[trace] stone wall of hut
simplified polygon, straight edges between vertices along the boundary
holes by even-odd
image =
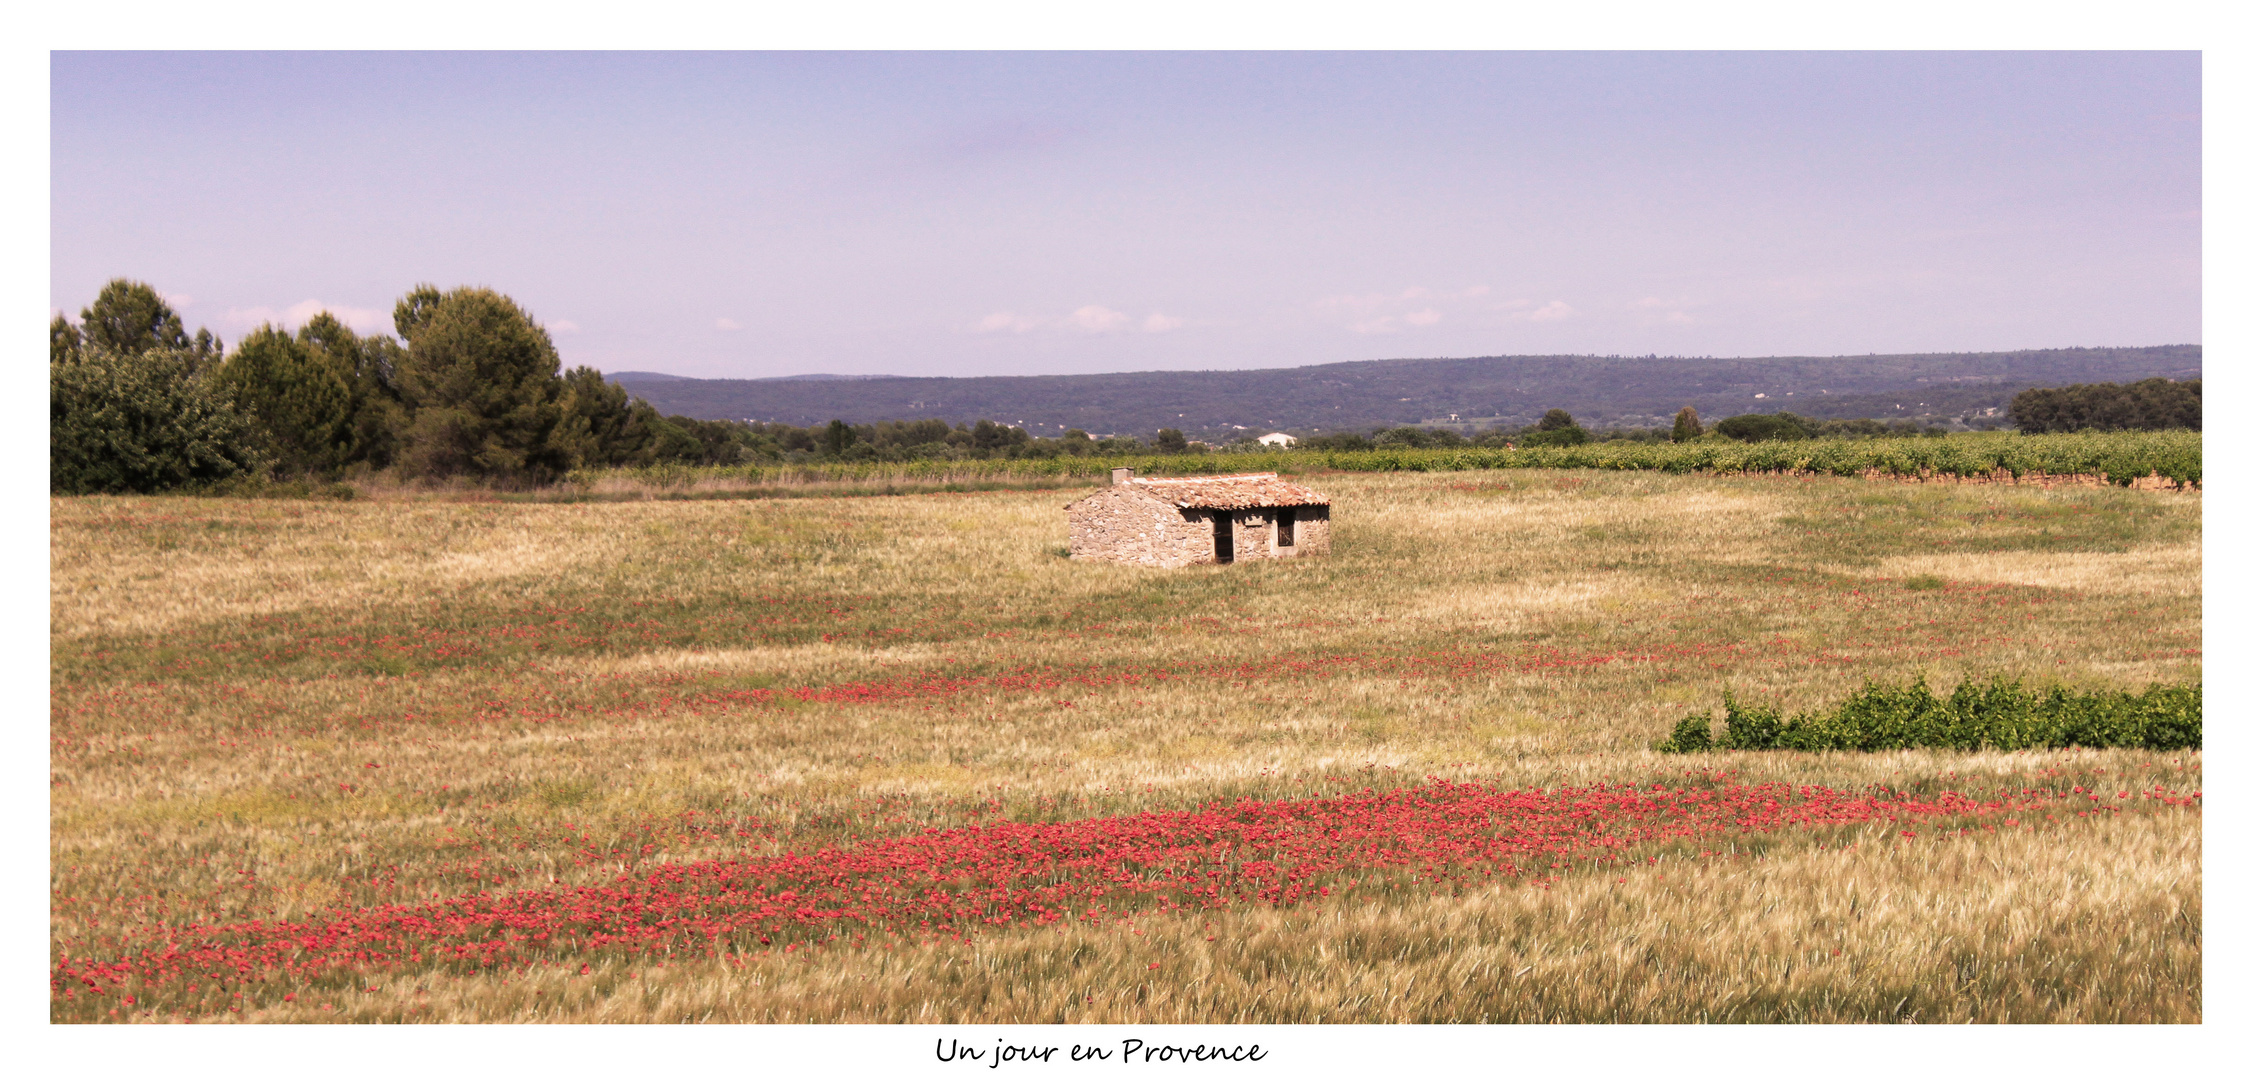
[[[1214,520],[1222,514],[1232,518],[1234,559],[1239,561],[1327,554],[1330,550],[1329,507],[1320,505],[1285,508],[1255,508],[1232,510],[1176,507],[1165,501],[1125,485],[1108,488],[1068,506],[1069,548],[1074,559],[1097,559],[1163,567],[1178,567],[1215,561]],[[1278,515],[1287,508],[1293,516],[1294,544],[1279,546]]]
[[[1068,509],[1070,552],[1073,559],[1097,559],[1163,567],[1180,567],[1214,560],[1212,522],[1126,486],[1113,486],[1074,503]]]

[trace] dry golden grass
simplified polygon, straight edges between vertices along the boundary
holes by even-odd
[[[1517,472],[1316,478],[1338,504],[1332,558],[1164,572],[1059,559],[1065,490],[836,499],[547,504],[70,498],[52,504],[54,941],[79,949],[148,922],[285,915],[486,888],[605,881],[626,866],[818,846],[949,823],[1130,813],[1226,796],[1287,797],[1340,773],[1389,787],[1437,773],[1525,786],[1679,778],[1688,764],[1647,750],[1684,711],[1713,707],[1725,686],[1796,708],[1834,699],[1867,678],[2004,673],[2096,686],[2200,676],[2199,493]],[[2145,1019],[2198,1018],[2197,813],[1934,848],[1929,903],[1898,889],[1861,965],[1812,963],[1785,973],[1780,946],[1709,907],[1727,898],[1637,877],[1461,897],[1230,915],[1274,960],[1207,949],[1197,979],[1114,972],[1133,949],[1116,933],[1026,934],[884,954],[823,953],[714,981],[685,968],[611,961],[609,981],[557,983],[555,1006],[526,997],[545,983],[386,975],[346,1016],[403,1016],[410,985],[417,1016],[450,1019],[868,1018],[873,1019],[2125,1019],[2132,988],[2174,987]],[[1743,780],[1938,788],[1978,778],[2152,774],[2197,788],[2199,757],[2062,754],[1735,758]],[[1773,923],[1832,926],[1824,874],[1902,871],[1910,854],[1794,852],[1706,871],[1780,898]],[[1482,968],[1442,994],[1458,952],[1505,961],[1532,947],[1522,925],[1582,949],[1543,993]],[[2122,877],[2121,911],[2175,903],[2190,928],[2129,935],[2074,883],[2077,866]],[[1979,991],[1936,997],[1940,939],[1978,943]],[[1647,995],[1605,935],[1634,932],[1669,956]],[[2073,953],[2086,993],[2012,967],[2038,943]],[[1426,922],[1467,927],[1447,957],[1408,946]],[[844,685],[949,686],[884,700],[824,700]],[[615,862],[576,863],[564,823],[623,853]],[[1984,883],[1946,859],[1963,850],[2021,868]],[[1198,926],[1152,919],[1135,938],[1202,944]],[[683,825],[689,810],[712,822],[761,821],[756,836]],[[1401,955],[1345,945],[1390,925]],[[1061,940],[1097,957],[1059,974]],[[216,1010],[161,999],[148,1018]],[[2043,886],[2098,907],[2056,909]],[[1551,904],[1588,896],[1568,923]]]

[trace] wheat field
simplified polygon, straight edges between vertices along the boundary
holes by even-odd
[[[2198,1022],[2200,1006],[2200,754],[2134,752],[1659,755],[1650,749],[1685,712],[1715,708],[1725,690],[1795,709],[1826,704],[1869,680],[2005,675],[2095,689],[2201,677],[2200,493],[1520,470],[1305,478],[1334,499],[1335,551],[1329,558],[1161,571],[1063,559],[1065,490],[757,500],[542,503],[391,497],[339,503],[171,498],[60,498],[51,503],[51,957],[76,969],[253,923],[317,923],[405,905],[598,889],[674,867],[858,850],[890,840],[1450,783],[1529,791],[1631,784],[1719,790],[1773,783],[1929,799],[1945,792],[2060,795],[2042,814],[1849,824],[1646,846],[1470,885],[1382,867],[1304,901],[1120,910],[1047,924],[847,926],[763,945],[746,937],[652,949],[583,943],[489,966],[424,956],[349,957],[318,972],[176,965],[102,987],[55,979],[55,1021],[1436,1022]]]

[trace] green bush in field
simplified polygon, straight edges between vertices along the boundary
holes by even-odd
[[[1705,751],[1712,748],[1713,742],[1711,718],[1705,714],[1690,714],[1678,722],[1669,739],[1660,744],[1656,749],[1668,753],[1684,753]]]
[[[1748,750],[1769,749],[1775,746],[1785,722],[1776,710],[1764,707],[1744,705],[1733,694],[1726,690],[1724,695],[1726,728],[1722,736],[1716,740],[1716,748],[1730,750]]]
[[[1725,733],[1713,736],[1708,716],[1696,714],[1681,721],[1659,750],[1678,754],[1703,750],[1879,751],[1914,748],[2015,750],[2072,747],[2162,750],[2197,749],[2201,747],[2201,688],[2198,684],[2156,685],[2139,694],[2117,691],[2075,692],[2059,686],[2042,692],[2028,691],[2017,681],[1994,677],[1984,683],[1966,679],[1946,698],[1936,696],[1922,678],[1900,687],[1869,683],[1828,712],[1801,713],[1784,719],[1775,709],[1743,703],[1726,691],[1724,703]]]
[[[209,356],[191,349],[157,348],[130,354],[87,344],[50,364],[50,490],[57,494],[149,493],[216,483],[263,472],[267,463],[254,424],[235,409],[232,399],[208,377]]]

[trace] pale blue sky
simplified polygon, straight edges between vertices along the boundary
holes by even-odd
[[[113,275],[148,279],[232,343],[252,324],[330,306],[364,329],[388,330],[391,302],[417,282],[491,284],[551,326],[567,363],[726,378],[817,372],[961,375],[1289,365],[1385,357],[1549,353],[1775,355],[2200,342],[2200,62],[2197,53],[1959,53],[995,54],[403,54],[59,53],[52,56],[52,308],[74,313]]]

